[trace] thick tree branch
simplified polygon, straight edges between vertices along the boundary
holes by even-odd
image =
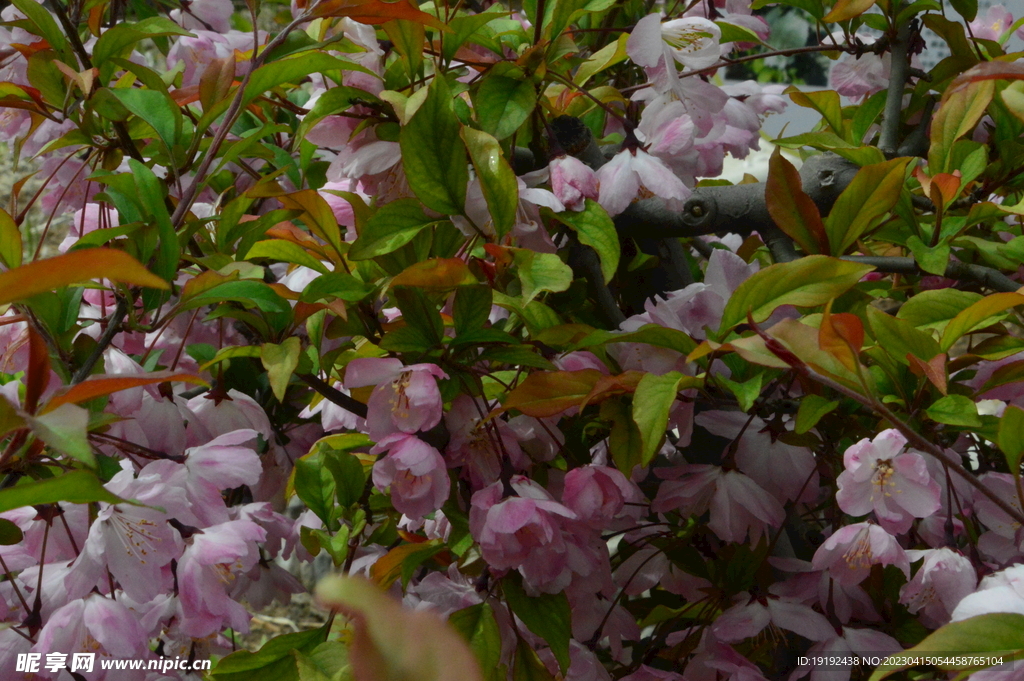
[[[951,260],[948,265],[943,275],[947,278],[962,281],[972,281],[999,292],[1015,292],[1023,286],[1019,283],[1014,281],[993,268]],[[924,273],[913,259],[909,257],[889,256],[843,256],[842,259],[871,265],[881,272],[916,276]]]
[[[368,410],[366,405],[338,390],[318,377],[312,374],[296,374],[298,378],[312,388],[319,394],[332,403],[361,418],[366,418]]]
[[[891,45],[891,64],[890,75],[879,142],[879,148],[888,159],[896,156],[898,146],[904,90],[909,76],[909,46],[912,29],[912,22],[908,21],[898,27],[897,34]]]

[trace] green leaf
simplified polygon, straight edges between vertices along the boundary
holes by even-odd
[[[897,312],[897,317],[906,321],[917,328],[927,328],[941,330],[958,314],[983,298],[980,294],[951,288],[940,289],[920,292],[909,299]]]
[[[480,663],[481,669],[486,670],[496,669],[500,663],[501,649],[501,639],[497,623],[490,605],[484,602],[453,612],[448,618],[448,623],[460,634],[465,638]]]
[[[934,175],[943,172],[951,172],[950,161],[952,147],[957,140],[973,130],[983,115],[992,99],[995,89],[995,80],[982,80],[968,83],[965,87],[948,96],[941,104],[934,116],[930,127],[929,172]]]
[[[52,478],[20,483],[12,487],[0,490],[0,513],[23,507],[60,502],[78,503],[82,504],[100,501],[112,504],[121,503],[125,501],[104,488],[101,481],[92,472],[84,470],[75,470]]]
[[[1016,477],[1020,475],[1021,458],[1024,453],[1024,410],[1014,405],[1008,405],[1000,419],[998,433],[998,443],[1006,458],[1010,472]]]
[[[453,316],[456,339],[474,331],[483,330],[490,316],[492,305],[492,297],[491,288],[487,285],[471,285],[458,287],[453,302]]]
[[[929,361],[941,352],[939,345],[931,335],[919,330],[906,321],[889,315],[870,305],[866,308],[867,320],[870,326],[872,335],[880,348],[897,361],[905,365],[910,365],[906,357],[909,354],[925,362]]]
[[[225,282],[194,297],[182,301],[182,311],[213,304],[231,301],[239,302],[248,307],[256,306],[263,311],[271,313],[280,312],[290,312],[291,308],[288,302],[262,281],[246,280]]]
[[[971,656],[999,656],[1006,662],[1019,659],[1024,655],[1024,615],[1013,613],[992,613],[978,616],[946,625],[932,633],[914,647],[890,657],[874,671],[869,681],[881,681],[897,671],[912,666],[913,659],[927,656],[946,657],[951,664],[939,663],[937,667],[943,670],[976,669],[972,666],[966,667],[959,666],[958,658],[970,661]]]
[[[40,4],[32,0],[11,0],[10,4],[17,8],[35,28],[34,33],[46,39],[52,48],[61,55],[61,61],[67,65],[77,70],[78,64],[63,32],[52,15]]]
[[[567,671],[569,664],[569,643],[571,636],[571,612],[567,598],[564,593],[552,594],[545,594],[535,597],[527,596],[521,584],[521,579],[517,573],[511,573],[502,580],[502,590],[508,605],[531,632],[543,639],[549,644],[563,674]]]
[[[22,530],[15,524],[11,521],[4,518],[0,518],[0,546],[9,546],[18,544],[22,542],[24,537]]]
[[[968,22],[974,21],[977,15],[978,9],[978,0],[950,0],[950,3],[954,9],[959,14]]]
[[[370,71],[351,61],[337,58],[320,51],[306,51],[262,66],[252,72],[243,94],[242,105],[246,105],[273,88],[286,83],[299,83],[311,74],[342,70],[354,70],[373,75]]]
[[[262,364],[267,371],[270,385],[275,396],[279,402],[283,402],[290,379],[298,365],[301,348],[301,341],[297,336],[291,336],[280,344],[264,343],[261,347],[260,355]]]
[[[500,240],[513,228],[519,203],[518,182],[515,174],[503,155],[498,141],[487,133],[463,126],[461,133],[474,166],[497,235]]]
[[[219,660],[210,674],[217,681],[254,681],[254,679],[272,679],[276,681],[300,681],[293,651],[309,654],[326,640],[330,627],[329,623],[321,628],[281,635],[271,639],[255,653],[244,650],[237,651]]]
[[[54,410],[35,417],[25,416],[26,422],[35,434],[48,445],[61,453],[78,460],[90,467],[94,467],[96,462],[92,448],[88,441],[87,430],[89,419],[89,411],[76,405],[66,403]]]
[[[555,677],[551,675],[544,663],[526,640],[520,638],[517,644],[515,655],[513,661],[513,672],[512,677],[513,681],[555,681]]]
[[[258,258],[268,258],[280,262],[285,262],[307,267],[323,274],[329,274],[330,270],[326,267],[322,261],[315,257],[306,250],[293,242],[282,239],[272,239],[256,242],[248,251],[245,256],[246,260],[252,260]]]
[[[528,304],[539,293],[543,291],[559,292],[567,290],[573,281],[573,274],[571,268],[562,261],[557,254],[541,253],[524,249],[514,249],[514,257],[522,287],[522,297],[524,305]]]
[[[641,466],[647,466],[655,456],[665,436],[670,410],[676,400],[678,391],[688,378],[679,372],[673,371],[663,375],[647,374],[640,380],[633,397],[633,419],[639,430],[643,444]]]
[[[768,176],[765,185],[765,195],[768,212],[777,226],[795,241],[807,254],[830,253],[829,241],[818,208],[811,199],[802,189],[801,179],[795,167],[781,153],[781,148],[777,146],[770,159]]]
[[[595,201],[586,198],[584,211],[565,211],[554,215],[557,219],[577,232],[580,242],[593,248],[597,253],[600,259],[604,283],[608,283],[614,276],[618,269],[621,255],[619,237],[612,220],[603,207]]]
[[[740,285],[726,304],[719,334],[746,320],[749,311],[756,322],[763,322],[781,305],[792,305],[803,307],[822,305],[846,291],[859,281],[862,276],[874,268],[822,255],[811,255],[792,262],[775,264],[754,274]]]
[[[534,84],[529,80],[518,79],[494,73],[483,78],[479,88],[473,98],[477,119],[482,129],[499,140],[509,137],[527,121],[537,102],[537,97]]]
[[[912,253],[915,260],[922,270],[935,275],[944,276],[950,258],[950,247],[947,241],[942,243],[933,248],[928,246],[916,235],[911,235],[906,242]]]
[[[144,213],[153,219],[157,226],[160,242],[154,272],[169,282],[173,281],[176,276],[181,250],[177,235],[171,222],[165,201],[164,186],[150,168],[134,159],[129,159],[129,163],[138,193],[138,204]]]
[[[365,260],[393,252],[413,240],[422,230],[435,223],[435,219],[428,217],[423,211],[419,202],[410,198],[395,200],[383,206],[370,218],[349,251],[348,256],[350,260]]]
[[[366,485],[366,477],[361,461],[349,452],[333,449],[324,453],[324,464],[331,473],[335,481],[336,495],[339,505],[346,508],[358,502],[362,496]],[[369,444],[369,439],[362,435],[355,446],[365,446]]]
[[[840,195],[824,222],[833,255],[842,255],[864,234],[878,225],[886,214],[893,209],[899,199],[909,158],[900,158],[862,167],[846,189]]]
[[[14,430],[26,427],[25,421],[18,413],[17,409],[4,398],[0,397],[0,439],[4,438],[8,433]]]
[[[422,289],[404,286],[398,286],[393,289],[395,303],[401,312],[407,327],[419,331],[429,343],[433,345],[440,344],[443,338],[444,324],[437,307],[427,296]]]
[[[991,294],[979,300],[957,314],[944,329],[940,345],[943,351],[947,350],[964,335],[978,328],[982,328],[995,322],[993,317],[1013,307],[1024,304],[1024,296],[1011,292]]]
[[[179,106],[165,93],[153,90],[134,88],[115,88],[110,91],[130,112],[151,126],[170,151],[180,138],[182,130],[182,115]]]
[[[736,24],[728,23],[724,21],[717,21],[715,22],[721,31],[720,43],[740,42],[761,43],[760,37],[750,29]]]
[[[752,408],[754,403],[760,394],[763,383],[764,374],[759,374],[748,380],[743,382],[734,381],[723,376],[717,377],[733,394],[737,399],[741,411],[747,412]]]
[[[966,396],[960,395],[948,395],[941,398],[930,406],[926,411],[928,417],[937,422],[955,426],[978,427],[982,425],[975,402]]]
[[[346,272],[330,272],[314,279],[303,291],[300,298],[304,302],[316,302],[330,296],[349,302],[357,302],[362,300],[372,293],[375,287],[371,284],[364,283]]]
[[[295,463],[294,478],[294,489],[300,500],[322,520],[329,529],[334,526],[333,514],[336,491],[336,485],[334,477],[330,470],[324,463],[324,456],[320,451],[298,458]]]
[[[824,21],[829,22],[838,22],[847,20],[853,18],[862,14],[873,6],[876,0],[837,0],[828,14],[824,17]]]
[[[641,343],[673,350],[682,354],[687,355],[697,348],[697,343],[688,335],[683,332],[656,324],[647,324],[635,331],[626,334],[601,330],[596,330],[588,335],[577,344],[578,349],[613,343]]]
[[[444,214],[460,214],[464,211],[467,185],[469,177],[465,146],[460,135],[460,124],[455,112],[450,89],[443,78],[436,78],[431,81],[426,99],[401,131],[399,139],[403,165],[411,189],[427,207]]]
[[[796,417],[794,431],[798,434],[802,434],[807,432],[815,426],[821,418],[832,411],[839,405],[839,401],[830,401],[818,395],[812,394],[804,396],[801,400]]]
[[[22,265],[22,250],[23,246],[20,231],[17,225],[8,213],[0,208],[0,260],[8,270]]]
[[[789,93],[793,102],[800,106],[812,109],[820,113],[836,135],[841,135],[843,131],[842,109],[839,94],[833,90],[824,90],[813,92],[804,92],[794,91]]]
[[[147,38],[170,35],[193,36],[191,32],[181,27],[166,17],[155,16],[146,18],[134,23],[120,23],[103,32],[97,40],[92,51],[92,61],[95,66],[102,66],[112,57],[124,57],[135,43]]]
[[[643,440],[642,435],[633,418],[630,407],[620,399],[610,399],[601,403],[601,418],[612,422],[608,443],[608,447],[617,468],[627,477],[631,475],[636,466],[641,466],[643,457]]]

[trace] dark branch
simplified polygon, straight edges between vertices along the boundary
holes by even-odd
[[[909,46],[912,27],[908,21],[899,26],[895,39],[891,44],[891,64],[890,75],[879,142],[879,148],[888,159],[896,156],[900,129],[903,97],[905,88],[909,75]]]
[[[958,261],[950,261],[944,273],[946,278],[962,281],[971,281],[993,290],[1001,292],[1016,292],[1023,285],[1014,281],[995,269],[979,265],[966,263]],[[881,272],[914,276],[925,274],[911,257],[885,256],[843,256],[842,259],[871,265]]]
[[[297,374],[298,378],[312,388],[327,400],[353,414],[362,418],[366,418],[368,413],[367,406],[350,396],[343,393],[313,374]]]

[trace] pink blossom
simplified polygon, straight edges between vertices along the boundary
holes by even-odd
[[[1024,531],[1019,524],[989,498],[975,490],[974,507],[978,519],[988,530],[979,537],[978,547],[982,554],[990,557],[999,563],[1004,564],[1017,560],[1021,554],[1024,543]],[[1011,506],[1019,511],[1021,506],[1014,478],[1009,474],[990,472],[979,477],[985,488]]]
[[[181,555],[182,543],[178,532],[167,523],[171,516],[153,507],[160,506],[172,512],[183,510],[187,504],[183,490],[166,485],[161,477],[144,470],[137,479],[131,470],[120,471],[106,486],[111,492],[147,505],[100,503],[100,509],[81,552],[69,571],[66,585],[77,595],[85,594],[99,583],[107,582],[107,569],[131,598],[140,602],[150,601],[163,589],[170,587],[170,576],[163,569]]]
[[[919,614],[920,621],[929,628],[937,628],[949,622],[952,613],[962,599],[973,592],[977,584],[977,575],[969,559],[948,547],[923,551],[908,551],[908,558],[913,562],[923,557],[924,561],[910,582],[900,589],[900,601],[906,605],[911,613]]]
[[[372,452],[376,453],[387,450],[387,455],[376,462],[373,469],[373,483],[381,492],[390,487],[392,503],[397,510],[412,518],[419,518],[439,509],[448,497],[450,489],[450,481],[447,474],[446,465],[438,450],[413,435],[398,433],[388,436],[379,442]]]
[[[978,16],[968,24],[974,38],[994,41],[998,41],[1002,35],[1013,23],[1013,15],[1001,4],[990,6],[984,16]]]
[[[259,559],[259,552],[255,542],[266,539],[266,531],[258,525],[248,520],[233,520],[206,529],[192,537],[192,544],[186,548],[178,564],[177,574],[182,615],[181,629],[192,638],[203,638],[219,631],[226,625],[238,631],[247,633],[250,615],[244,607],[229,596],[228,592],[237,576],[250,571]]]
[[[721,467],[701,464],[684,464],[662,474],[668,477],[679,477],[661,484],[651,509],[659,513],[677,509],[687,515],[700,515],[710,508],[711,518],[708,527],[724,541],[744,542],[749,532],[751,542],[756,543],[762,536],[768,537],[768,527],[780,527],[785,518],[785,512],[780,503],[750,478],[736,470],[724,471]]]
[[[824,616],[805,605],[793,600],[773,598],[755,599],[744,593],[739,596],[737,604],[722,613],[715,621],[710,631],[720,640],[727,643],[733,643],[757,636],[766,627],[770,625],[796,633],[812,641],[820,641],[833,635],[833,631],[828,621]]]
[[[208,393],[194,397],[188,401],[187,406],[213,438],[240,429],[254,429],[268,442],[272,442],[274,437],[270,422],[262,406],[251,397],[235,389],[229,389],[226,396]],[[193,446],[201,444],[203,442],[192,442]]]
[[[984,614],[999,612],[1024,614],[1024,565],[1018,564],[983,578],[976,592],[965,596],[957,605],[951,614],[951,620],[955,622]]]
[[[687,17],[662,23],[660,15],[650,14],[637,22],[627,43],[627,54],[638,66],[653,67],[663,60],[674,69],[673,60],[688,69],[697,70],[709,67],[716,63],[720,56],[719,42],[722,30],[713,22],[699,17]]]
[[[621,681],[684,681],[684,677],[677,673],[669,671],[660,670],[641,664],[637,671],[625,677],[622,677]]]
[[[867,576],[873,564],[895,565],[909,578],[910,571],[908,557],[895,538],[880,526],[868,523],[858,523],[840,528],[823,543],[816,551],[811,564],[815,570],[828,569],[835,580],[844,584],[858,584]]]
[[[638,513],[628,513],[632,510],[640,511],[637,507],[626,507],[626,503],[637,503],[641,498],[641,492],[619,470],[605,466],[589,465],[569,471],[565,477],[562,499],[563,504],[574,512],[581,520],[595,529],[611,529],[613,521],[622,516],[624,509],[630,517],[627,522],[634,522]]]
[[[540,486],[522,476],[513,476],[515,491],[529,496],[510,496],[502,499],[502,483],[498,482],[475,493],[472,498],[470,513],[470,529],[480,545],[483,557],[492,567],[500,570],[519,568],[528,582],[539,588],[548,585],[562,573],[567,561],[567,548],[561,529],[562,520],[576,518],[572,511],[556,501]],[[565,585],[555,588],[560,591]]]
[[[502,458],[507,455],[513,467],[523,467],[525,463],[516,433],[511,429],[508,423],[501,419],[485,420],[489,407],[478,404],[476,399],[467,395],[460,395],[453,402],[451,408],[444,417],[450,436],[446,452],[453,467],[462,466],[474,487],[479,488],[494,482],[501,472]]]
[[[870,52],[855,57],[846,53],[833,64],[829,76],[829,85],[842,95],[858,101],[887,87],[889,77],[891,58],[889,54],[880,55]],[[858,36],[869,45],[874,39]]]
[[[930,478],[924,457],[915,451],[900,454],[907,442],[905,437],[893,428],[879,434],[872,440],[864,439],[847,449],[844,455],[845,471],[839,475],[836,499],[840,508],[850,515],[861,516],[874,511],[880,525],[892,533],[901,534],[907,531],[915,518],[924,518],[936,512],[941,506],[939,485]]]
[[[98,658],[148,658],[147,632],[143,629],[134,613],[117,601],[97,594],[91,594],[85,598],[72,601],[54,612],[43,627],[33,650],[41,653],[60,652],[68,654],[68,660],[73,653],[99,653]],[[101,666],[97,660],[91,679],[102,679]],[[58,678],[57,674],[43,671],[43,675]]]
[[[683,203],[692,193],[675,174],[664,163],[641,149],[624,149],[596,172],[599,185],[599,202],[611,216],[617,215],[625,210],[635,199],[656,196],[671,202]]]
[[[435,380],[448,377],[436,364],[420,364],[404,366],[400,359],[386,358],[361,358],[350,361],[346,373],[345,388],[352,388],[376,385],[368,402],[368,413],[366,421],[369,436],[377,442],[394,433],[412,433],[433,428],[441,421],[443,403]]]
[[[593,170],[574,157],[566,155],[560,155],[551,160],[549,165],[550,179],[553,193],[558,200],[571,210],[578,211],[583,210],[586,198],[598,199],[598,184],[597,177]]]
[[[222,33],[228,32],[230,28],[230,17],[233,11],[232,3],[228,0],[193,0],[183,4],[187,9],[187,13],[181,10],[172,10],[170,14],[171,18],[180,23],[182,27],[189,29],[205,29]]]

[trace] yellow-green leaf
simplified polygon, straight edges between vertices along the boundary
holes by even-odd
[[[288,338],[282,344],[265,343],[261,346],[260,353],[261,361],[268,374],[269,381],[272,391],[279,401],[283,402],[286,390],[292,374],[298,366],[301,348],[301,343],[298,337],[293,336]]]
[[[828,235],[832,255],[842,255],[864,234],[875,227],[888,212],[893,209],[899,199],[909,158],[901,158],[862,167],[849,185],[839,197],[824,222],[825,231]]]
[[[944,330],[940,344],[941,351],[947,351],[959,338],[977,328],[987,325],[987,320],[996,315],[1010,308],[1024,303],[1024,295],[1006,292],[993,294],[981,299],[960,312],[951,320]]]

